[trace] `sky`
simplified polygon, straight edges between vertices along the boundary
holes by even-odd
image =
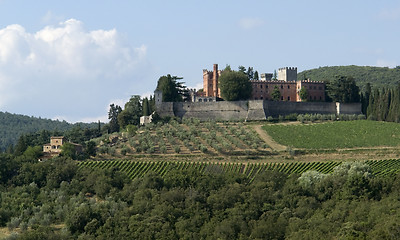
[[[221,70],[228,64],[235,70],[241,65],[247,67],[251,66],[260,73],[271,72],[281,67],[298,67],[298,72],[319,67],[348,65],[394,67],[400,64],[400,1],[383,0],[291,1],[253,0],[245,1],[229,0],[156,1],[116,0],[55,1],[45,0],[32,1],[24,0],[0,0],[0,111],[72,122],[108,121],[107,114],[110,104],[114,103],[123,107],[132,95],[149,96],[155,89],[160,76],[169,74],[182,77],[187,86],[198,89],[202,87],[202,69],[211,69],[216,62]]]

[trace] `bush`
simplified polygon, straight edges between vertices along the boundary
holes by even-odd
[[[208,151],[207,147],[201,144],[199,148],[200,151],[204,153],[207,153]]]
[[[181,149],[180,150],[180,146],[175,146],[174,149],[175,153],[180,153]]]
[[[161,146],[160,148],[160,152],[164,154],[168,151],[167,150],[166,146]]]

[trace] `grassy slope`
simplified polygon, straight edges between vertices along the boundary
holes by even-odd
[[[302,71],[303,72],[298,73],[298,79],[310,78],[311,80],[318,81],[328,81],[334,79],[335,75],[351,76],[354,77],[357,83],[361,88],[364,87],[367,82],[371,83],[373,87],[394,86],[400,81],[400,68],[391,69],[386,67],[356,66],[353,65],[349,66],[340,66],[322,67],[314,69]]]
[[[366,147],[389,146],[396,146],[400,145],[400,125],[396,123],[369,121],[364,120],[360,121],[336,122],[331,122],[319,124],[280,125],[266,125],[263,127],[274,140],[281,144],[297,148],[314,149],[334,149],[343,148]]]

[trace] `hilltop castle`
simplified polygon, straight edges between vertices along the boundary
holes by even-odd
[[[280,91],[281,95],[281,101],[301,102],[300,94],[300,89],[304,87],[308,92],[308,101],[325,101],[325,84],[324,82],[304,80],[297,81],[297,67],[278,68],[277,80],[272,80],[273,74],[271,73],[261,73],[261,80],[250,80],[252,87],[252,94],[250,98],[252,100],[271,100],[271,94],[276,85]],[[213,71],[203,70],[203,93],[199,94],[195,101],[214,101],[221,97],[218,81],[222,71],[218,69],[218,64],[214,64]]]

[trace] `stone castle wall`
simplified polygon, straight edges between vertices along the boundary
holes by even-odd
[[[361,114],[361,103],[353,103],[349,104],[326,102],[299,102],[250,100],[248,101],[235,101],[231,102],[227,101],[215,102],[163,102],[160,104],[156,105],[157,111],[160,116],[167,116],[183,118],[197,118],[201,120],[208,120],[212,119],[217,120],[223,120],[227,121],[232,120],[247,120],[251,121],[258,120],[265,120],[270,116],[274,117],[283,116],[295,113],[300,114]]]

